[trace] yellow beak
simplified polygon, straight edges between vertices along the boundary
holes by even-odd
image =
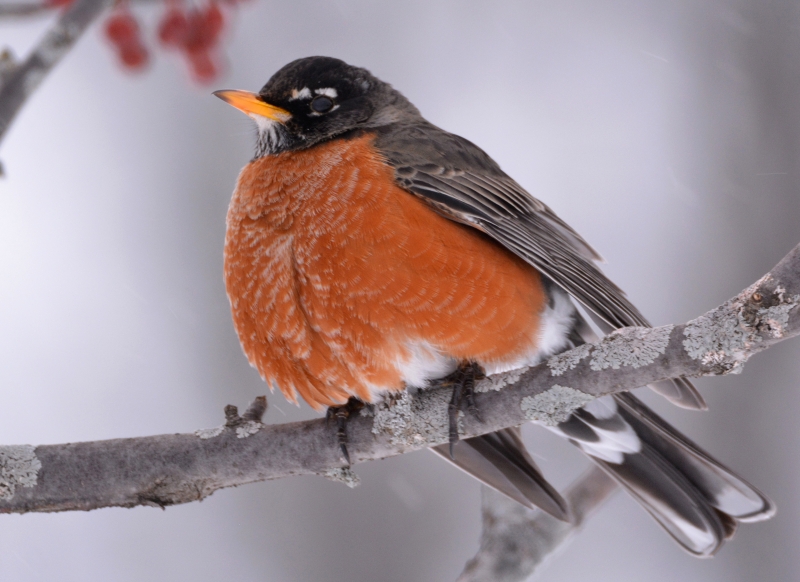
[[[265,102],[261,98],[258,94],[239,90],[223,90],[212,93],[216,96],[232,106],[251,116],[256,115],[284,123],[293,117],[288,111]]]

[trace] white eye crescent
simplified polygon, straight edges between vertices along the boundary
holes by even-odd
[[[335,100],[338,96],[338,91],[334,88],[319,88],[313,92],[317,95],[323,95]]]
[[[290,101],[305,99],[310,99],[312,96],[311,90],[307,87],[305,87],[299,90],[295,89],[292,90],[292,95],[289,100]]]

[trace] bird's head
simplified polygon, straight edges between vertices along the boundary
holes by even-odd
[[[293,61],[275,73],[258,93],[235,90],[216,91],[215,95],[248,115],[256,122],[259,131],[256,157],[305,148],[354,130],[371,128],[420,119],[419,112],[404,96],[365,69],[352,66],[340,60],[328,57],[308,57]]]

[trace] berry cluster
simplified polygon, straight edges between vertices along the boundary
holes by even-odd
[[[141,31],[137,21],[126,5],[122,4],[117,6],[106,21],[104,30],[106,36],[116,51],[122,65],[129,70],[142,70],[148,62],[149,55],[141,36]]]
[[[179,50],[186,57],[194,78],[200,82],[209,82],[216,78],[218,71],[217,59],[214,50],[218,45],[225,21],[223,13],[218,4],[212,0],[207,6],[188,10],[176,2],[172,2],[160,22],[158,33],[161,44],[165,47]]]
[[[167,0],[167,7],[158,25],[158,38],[160,45],[165,48],[178,51],[187,61],[193,78],[200,83],[212,82],[220,73],[220,58],[218,50],[226,19],[220,2],[224,2],[230,10],[238,0],[198,0],[207,4],[186,6],[183,0]],[[127,70],[136,71],[144,69],[150,60],[150,54],[145,44],[140,26],[128,4],[128,0],[119,0],[105,22],[104,34],[116,53],[122,66]],[[70,5],[74,0],[44,0],[52,7],[64,8]]]

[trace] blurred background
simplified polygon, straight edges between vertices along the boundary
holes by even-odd
[[[254,132],[247,118],[210,95],[215,88],[259,89],[280,66],[298,57],[324,53],[364,67],[404,92],[429,120],[480,145],[528,190],[551,206],[607,258],[606,271],[656,325],[683,322],[712,308],[758,279],[800,240],[800,5],[791,0],[674,0],[643,3],[623,0],[370,2],[365,0],[319,2],[254,0],[227,12],[230,19],[222,40],[228,71],[211,85],[193,83],[180,56],[155,48],[155,30],[165,5],[148,2],[131,6],[153,51],[151,65],[139,75],[122,70],[97,22],[29,100],[0,148],[7,176],[0,183],[0,444],[40,444],[192,431],[221,424],[224,404],[244,405],[267,389],[240,351],[221,278],[225,210],[238,172],[252,154]],[[183,580],[210,581],[453,581],[479,545],[480,485],[426,451],[355,467],[363,482],[355,491],[319,477],[299,477],[220,491],[201,503],[167,508],[105,509],[87,513],[0,515],[0,579],[14,582]],[[706,414],[679,410],[644,394],[661,414],[777,501],[777,518],[747,526],[711,561],[687,556],[630,498],[618,493],[537,579],[544,580],[782,581],[800,579],[800,461],[796,452],[800,437],[800,343],[785,342],[748,363],[742,375],[697,381],[711,408]],[[577,450],[530,426],[525,437],[546,474],[564,487],[589,464]],[[53,21],[50,16],[0,21],[0,43],[23,57]],[[269,424],[315,416],[307,407],[295,408],[277,394],[270,397]]]

